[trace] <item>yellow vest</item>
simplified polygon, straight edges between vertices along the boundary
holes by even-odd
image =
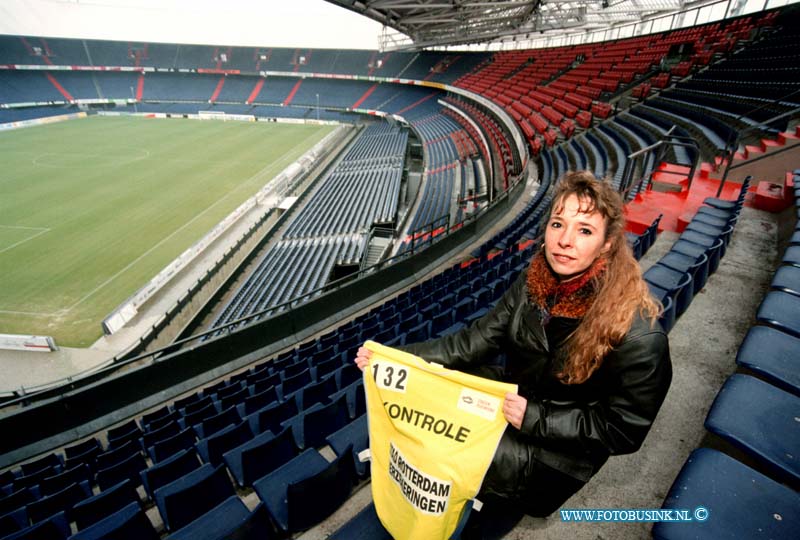
[[[507,424],[502,412],[502,403],[507,392],[517,393],[517,386],[478,377],[426,362],[416,356],[369,341],[364,345],[373,353],[364,375],[370,444],[372,494],[377,514],[386,530],[397,540],[415,539],[432,540],[449,538],[457,526],[465,504],[476,496]]]

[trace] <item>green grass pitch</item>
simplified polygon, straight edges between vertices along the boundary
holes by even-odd
[[[102,335],[101,324],[103,318],[250,196],[332,130],[330,126],[93,116],[89,118],[0,133],[0,298],[0,333],[52,335],[61,346],[87,347]]]

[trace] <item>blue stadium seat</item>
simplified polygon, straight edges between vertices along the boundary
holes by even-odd
[[[720,262],[723,243],[721,239],[718,239],[707,246],[680,239],[675,242],[671,248],[672,251],[688,255],[698,260],[704,253],[708,258],[708,275],[713,274],[717,269]]]
[[[298,407],[298,411],[302,411],[316,404],[323,405],[329,403],[329,396],[339,390],[336,381],[335,376],[328,376],[328,377],[316,383],[312,383],[291,395],[286,399],[295,399]]]
[[[692,283],[692,278],[689,273],[676,271],[657,263],[649,268],[643,275],[645,281],[665,291],[674,301],[676,317],[679,317],[688,307],[692,300],[694,291]],[[664,301],[663,297],[658,300]]]
[[[104,540],[108,539],[119,540],[159,540],[159,535],[137,501],[120,510],[71,536],[69,540]]]
[[[132,456],[141,452],[142,448],[140,442],[132,440],[128,441],[103,453],[98,455],[95,460],[95,470],[106,469],[126,460]]]
[[[68,520],[63,511],[43,521],[41,521],[3,538],[3,540],[64,540],[70,535],[70,529]]]
[[[101,469],[96,472],[96,481],[101,490],[106,489],[126,479],[131,480],[133,484],[139,485],[140,480],[139,473],[148,467],[143,456],[137,452],[126,459],[105,469]]]
[[[781,291],[773,291],[766,294],[757,311],[756,318],[760,323],[771,326],[788,333],[796,337],[800,337],[800,319],[797,315],[800,311],[800,297]]]
[[[269,522],[269,516],[263,503],[259,504],[251,513],[238,496],[231,496],[195,520],[170,535],[168,540],[223,540],[228,538],[242,540],[248,539],[269,540],[275,537]]]
[[[195,443],[195,430],[190,426],[184,429],[177,434],[157,442],[151,447],[147,449],[148,454],[153,463],[158,463],[174,455],[182,450],[193,448]]]
[[[800,445],[800,430],[797,425],[800,408],[800,398],[752,376],[741,374],[733,374],[727,380],[718,393],[705,420],[705,426],[707,430],[721,437],[757,460],[779,481],[792,485],[797,489],[800,485],[800,462],[795,456]]]
[[[800,338],[791,335],[769,326],[753,326],[747,333],[738,350],[736,360],[737,364],[754,372],[768,380],[773,384],[800,397]]]
[[[257,480],[296,457],[299,453],[291,428],[287,427],[275,436],[269,431],[264,432],[246,443],[227,452],[224,456],[225,463],[239,486],[243,487],[250,486]]]
[[[361,478],[367,478],[370,469],[368,461],[362,462],[358,459],[358,454],[369,447],[369,440],[367,415],[365,414],[358,417],[340,429],[326,437],[326,442],[336,454],[337,456],[341,456],[344,451],[351,450],[353,453],[356,474]]]
[[[145,449],[151,447],[156,443],[163,440],[176,435],[182,430],[177,420],[178,419],[170,419],[166,423],[151,431],[145,431],[142,436],[142,445]]]
[[[215,468],[210,465],[206,464],[198,469],[154,491],[156,503],[167,530],[171,531],[179,529],[202,515],[235,494],[233,486],[228,478],[225,468],[221,465]]]
[[[21,531],[29,526],[26,508],[24,506],[11,512],[1,515],[0,516],[0,538],[4,538],[14,533]]]
[[[230,407],[215,415],[205,419],[200,423],[193,426],[197,435],[198,439],[204,439],[209,437],[229,426],[239,423],[242,419],[237,408],[231,405]]]
[[[39,485],[40,492],[42,496],[50,495],[65,488],[71,484],[85,480],[89,481],[93,480],[93,476],[89,467],[87,464],[80,464],[59,474],[44,478]]]
[[[692,276],[692,285],[693,295],[698,294],[704,286],[707,280],[709,267],[707,255],[704,253],[700,255],[699,259],[674,251],[669,251],[658,260],[658,264],[679,272],[688,273]]]
[[[53,452],[41,458],[21,465],[21,471],[23,476],[27,476],[47,468],[59,468],[63,466],[63,461],[60,454]]]
[[[737,461],[723,453],[709,448],[698,448],[691,453],[672,485],[662,507],[666,509],[688,510],[690,517],[699,506],[708,510],[707,519],[703,521],[681,522],[661,522],[654,525],[652,532],[654,540],[708,540],[769,538],[773,540],[785,540],[796,539],[800,520],[800,494]]]
[[[302,449],[319,447],[324,443],[327,436],[347,424],[350,418],[346,395],[340,395],[336,400],[324,405],[317,405],[299,413],[294,417],[285,421],[282,425],[291,425],[298,448]]]
[[[360,379],[330,395],[330,401],[335,401],[343,393],[346,397],[350,419],[356,418],[366,413],[366,399],[363,384],[363,380]]]
[[[243,402],[237,406],[241,415],[243,416],[247,416],[271,404],[279,402],[278,393],[276,387],[273,385],[261,390],[260,392],[254,393],[249,397],[245,398]]]
[[[84,500],[74,506],[71,513],[72,519],[76,524],[78,530],[84,529],[124,508],[130,504],[139,502],[139,496],[133,484],[128,479]]]
[[[282,422],[297,415],[299,412],[295,399],[285,401],[272,404],[246,417],[246,419],[250,424],[252,432],[257,435],[266,431],[277,433],[282,430]]]
[[[800,267],[789,265],[784,265],[777,268],[769,287],[774,290],[780,290],[796,296],[800,296]]]
[[[74,483],[63,489],[51,495],[42,498],[27,505],[27,514],[31,523],[37,523],[46,519],[55,514],[61,512],[65,512],[69,520],[71,516],[71,511],[74,505],[83,500],[89,498],[92,494],[88,481],[83,481]]]
[[[128,441],[138,439],[141,435],[141,429],[136,418],[131,420],[119,426],[109,429],[107,432],[108,448],[114,448],[126,443]]]
[[[254,488],[259,497],[265,504],[273,520],[284,534],[302,531],[318,523],[330,515],[349,497],[355,478],[351,450],[346,451],[330,463],[314,449],[309,449],[255,483]]]
[[[55,465],[24,475],[20,474],[15,477],[13,483],[13,490],[16,491],[24,487],[30,487],[37,486],[37,492],[38,490],[38,486],[43,479],[49,477],[62,473],[64,469],[59,465]]]
[[[10,494],[0,499],[0,515],[4,515],[39,499],[41,497],[37,486],[35,487],[21,487]]]
[[[145,491],[151,498],[155,490],[199,468],[202,464],[197,454],[194,449],[183,449],[172,456],[140,472],[140,474]]]
[[[200,456],[204,462],[209,463],[216,466],[222,463],[224,453],[252,439],[254,435],[250,425],[248,421],[242,420],[238,424],[232,425],[216,433],[208,438],[198,441],[195,446]]]

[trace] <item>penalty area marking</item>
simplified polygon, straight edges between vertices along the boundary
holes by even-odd
[[[0,229],[10,229],[34,231],[36,232],[30,236],[23,239],[0,250],[0,254],[10,250],[16,247],[32,240],[42,235],[51,231],[51,228],[18,226],[4,225],[0,225]]]

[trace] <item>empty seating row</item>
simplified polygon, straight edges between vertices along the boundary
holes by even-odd
[[[700,537],[712,540],[724,538],[751,538],[764,535],[777,540],[795,538],[800,516],[800,468],[795,457],[800,441],[797,424],[800,407],[800,373],[796,361],[800,352],[800,327],[792,329],[800,303],[800,276],[793,270],[800,269],[785,257],[795,244],[790,243],[784,253],[784,259],[775,272],[770,288],[757,312],[757,324],[751,327],[737,351],[736,362],[741,372],[732,374],[720,388],[705,420],[705,429],[722,441],[720,450],[704,447],[695,449],[683,465],[663,503],[665,509],[692,509],[703,506],[713,519],[680,523],[657,523],[653,529],[653,537],[659,540],[677,540]],[[775,294],[788,295],[790,301],[776,311],[770,311]]]
[[[688,307],[693,297],[702,289],[708,277],[716,271],[721,258],[724,254],[745,199],[750,182],[749,177],[742,183],[737,199],[733,201],[709,198],[704,201],[705,205],[699,209],[684,231],[668,252],[643,274],[654,296],[665,306],[661,321],[665,329],[669,331],[677,319]]]

